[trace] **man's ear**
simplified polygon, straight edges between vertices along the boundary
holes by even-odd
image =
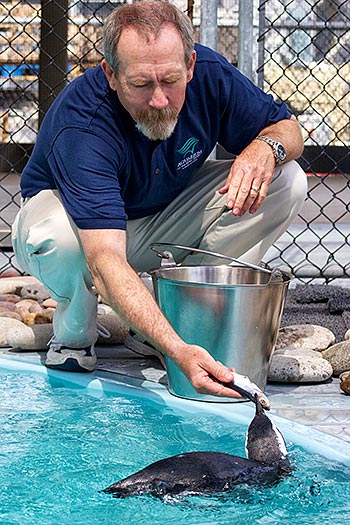
[[[194,71],[194,68],[196,60],[196,51],[193,51],[192,54],[187,72],[187,82],[189,82],[192,80]]]
[[[116,91],[117,87],[117,82],[115,76],[114,71],[105,58],[101,62],[101,66],[108,81],[110,88],[114,91]]]

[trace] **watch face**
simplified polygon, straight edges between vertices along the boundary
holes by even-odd
[[[277,152],[278,156],[281,161],[284,161],[286,157],[286,153],[284,147],[283,148],[282,144],[279,144],[277,148]]]

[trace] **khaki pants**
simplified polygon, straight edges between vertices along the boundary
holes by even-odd
[[[224,183],[232,162],[208,160],[199,171],[184,191],[163,211],[149,217],[127,221],[127,254],[129,262],[137,272],[146,271],[159,266],[159,259],[149,248],[150,244],[157,242],[168,242],[218,252],[253,263],[258,264],[272,244],[283,234],[302,207],[306,194],[306,176],[298,164],[292,161],[276,169],[266,198],[260,209],[253,215],[247,213],[241,217],[234,217],[225,205],[225,195],[220,195],[217,191]],[[97,300],[75,225],[65,211],[56,190],[45,190],[25,201],[14,222],[12,232],[13,245],[17,260],[22,269],[39,279],[51,292],[52,296],[58,303],[53,323],[55,340],[62,344],[73,347],[83,347],[96,342],[96,318]],[[177,262],[188,264],[218,264],[218,258],[197,254],[193,255],[176,250]]]

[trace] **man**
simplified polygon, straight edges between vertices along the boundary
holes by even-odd
[[[46,366],[70,370],[89,371],[95,368],[96,314],[96,291],[152,347],[174,360],[199,392],[221,396],[238,397],[224,383],[233,380],[233,373],[216,361],[201,347],[183,342],[170,326],[136,272],[146,271],[160,263],[149,249],[151,242],[170,242],[215,251],[257,263],[271,245],[286,229],[300,209],[305,196],[306,178],[299,166],[291,160],[300,156],[303,144],[299,126],[283,104],[279,105],[247,80],[221,56],[205,47],[194,44],[190,20],[175,7],[163,1],[142,1],[131,5],[125,4],[112,12],[106,21],[104,32],[104,59],[99,67],[89,70],[64,89],[46,115],[31,158],[21,177],[23,204],[13,227],[13,242],[18,262],[26,270],[40,279],[58,302],[53,324],[54,336],[47,355]],[[206,161],[217,142],[237,156],[236,161]],[[217,260],[182,253],[180,259],[187,262],[217,264]]]

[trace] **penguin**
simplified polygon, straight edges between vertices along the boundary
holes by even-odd
[[[239,484],[272,484],[290,473],[293,469],[288,459],[285,442],[281,433],[266,415],[256,393],[254,400],[256,408],[255,415],[249,426],[246,439],[246,451],[248,459],[241,457],[219,452],[202,451],[185,453],[162,459],[127,477],[105,488],[103,492],[111,494],[116,498],[147,494],[157,497],[186,493],[197,494],[205,494],[229,491]]]

